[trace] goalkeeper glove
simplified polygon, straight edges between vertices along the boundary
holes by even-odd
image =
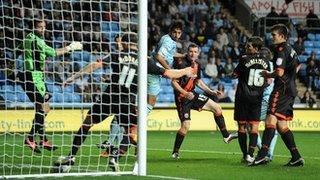
[[[83,46],[81,42],[73,42],[68,46],[66,47],[68,51],[82,50],[83,48]]]

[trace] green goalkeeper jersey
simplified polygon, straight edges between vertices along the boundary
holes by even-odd
[[[46,44],[44,40],[33,33],[29,33],[22,43],[22,47],[20,47],[24,52],[25,70],[34,71],[43,71],[44,69],[45,64],[45,60],[47,56],[53,57],[57,55],[54,49]]]
[[[37,89],[42,96],[44,96],[46,91],[45,83],[44,81],[44,77],[45,61],[47,56],[53,57],[57,55],[54,49],[46,44],[44,40],[35,34],[30,32],[24,40],[23,43],[19,45],[19,49],[23,50],[24,52],[24,70],[31,72],[33,82],[37,88]]]

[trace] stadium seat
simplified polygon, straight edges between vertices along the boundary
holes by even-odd
[[[311,41],[306,41],[308,40],[304,41],[304,46],[307,48],[312,48],[313,46],[313,42]]]
[[[307,38],[312,41],[316,39],[316,38],[315,34],[311,33],[308,33]]]
[[[11,85],[6,85],[5,87],[5,91],[8,92],[13,92],[14,91],[14,87]]]
[[[53,98],[53,102],[58,103],[62,103],[63,101],[63,95],[60,93],[54,93],[53,96],[52,100]]]
[[[207,46],[203,46],[201,49],[202,52],[204,53],[208,53],[210,49],[211,48]]]
[[[213,46],[214,42],[214,40],[212,39],[208,39],[207,42],[207,46],[209,47]]]
[[[74,91],[74,85],[69,85],[67,86],[62,90],[66,93],[73,93]]]
[[[302,63],[306,63],[307,61],[308,56],[304,55],[299,55],[299,62]]]
[[[310,55],[312,53],[313,49],[314,48],[307,48],[306,46],[305,50],[305,54]]]
[[[315,49],[316,48],[320,48],[320,41],[313,41]]]
[[[317,37],[315,39],[318,41],[320,41],[320,34],[316,34],[315,36]]]

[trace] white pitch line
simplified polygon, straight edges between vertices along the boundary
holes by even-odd
[[[209,151],[193,150],[180,150],[181,152],[198,153],[216,154],[225,154],[236,155],[234,154],[238,155],[242,155],[242,153],[238,152],[232,152],[216,151]],[[151,148],[147,148],[148,151],[166,151],[170,152],[173,150],[171,149],[165,149]],[[303,156],[303,158],[308,159],[320,160],[320,157],[315,157]],[[284,155],[274,155],[274,157],[286,158],[290,158],[292,156]]]
[[[167,176],[153,175],[145,175],[148,177],[153,177],[158,179],[158,178],[163,179],[167,179],[182,180],[193,180],[195,179],[183,178],[175,177]]]

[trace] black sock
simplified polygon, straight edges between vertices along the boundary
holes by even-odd
[[[245,132],[242,132],[238,131],[238,140],[240,148],[243,154],[243,157],[244,159],[247,154],[247,136]]]
[[[74,156],[78,153],[77,152],[82,144],[85,140],[89,131],[89,129],[92,127],[87,125],[82,125],[78,131],[74,138],[71,153],[70,151],[69,156],[72,155],[70,156]]]
[[[33,121],[32,127],[29,133],[29,134],[28,138],[33,141],[34,139],[35,134],[38,133],[40,137],[40,140],[43,140],[44,136],[44,111],[40,110],[37,110],[36,108],[35,119]]]
[[[296,147],[296,146],[293,134],[290,130],[286,131],[285,133],[281,133],[281,137],[285,144],[288,149],[289,149],[293,160],[297,160],[297,159],[301,158],[301,156],[297,148]]]
[[[173,153],[179,152],[179,150],[184,139],[185,135],[186,134],[182,134],[179,130],[176,135],[174,146]]]
[[[275,134],[275,127],[266,127],[266,129],[264,131],[262,139],[262,146],[258,154],[259,157],[263,157],[267,156],[267,155],[269,148],[271,142]]]
[[[228,131],[226,130],[225,121],[223,115],[218,116],[214,115],[214,117],[215,121],[219,128],[221,133],[224,138],[227,138],[229,135]]]
[[[258,135],[257,133],[250,133],[249,138],[249,145],[248,154],[252,157],[253,157],[254,151],[256,147],[257,143],[257,139]]]

